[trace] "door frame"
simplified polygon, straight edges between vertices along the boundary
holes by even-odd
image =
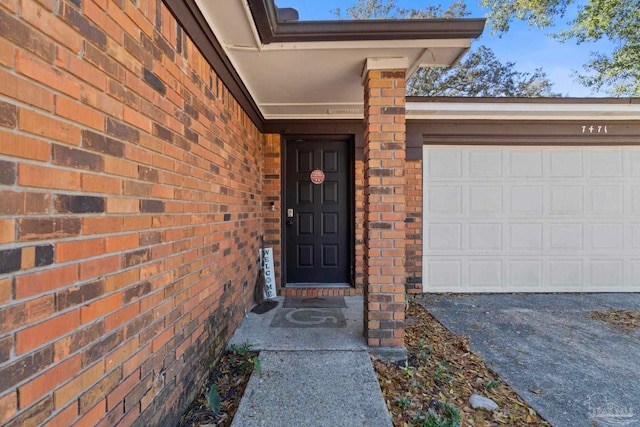
[[[286,166],[287,165],[288,145],[290,141],[343,141],[347,144],[348,167],[349,167],[348,174],[350,182],[348,184],[348,210],[349,220],[347,224],[350,244],[349,253],[350,270],[349,279],[349,288],[355,287],[355,245],[356,247],[355,237],[355,136],[351,134],[313,135],[297,135],[281,135],[281,206],[280,213],[281,233],[280,237],[281,245],[281,285],[284,289],[288,287],[295,288],[299,287],[288,285],[287,270],[287,243],[286,234],[287,230],[286,223],[287,195],[286,189],[288,181]],[[318,287],[333,287],[331,284]],[[310,287],[303,287],[306,289],[313,289]]]

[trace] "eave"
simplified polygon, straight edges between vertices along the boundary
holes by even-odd
[[[362,120],[364,97],[360,74],[367,58],[406,58],[408,75],[425,66],[452,66],[470,49],[471,39],[480,35],[484,26],[484,19],[420,20],[279,22],[274,16],[272,0],[251,0],[247,3],[241,0],[163,0],[243,108],[261,130],[271,121],[304,120]]]

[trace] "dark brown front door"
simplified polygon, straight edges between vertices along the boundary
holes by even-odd
[[[350,199],[351,179],[348,140],[288,140],[286,151],[286,189],[285,220],[287,285],[349,284],[351,267],[351,232]]]

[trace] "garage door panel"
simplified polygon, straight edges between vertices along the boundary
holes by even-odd
[[[426,272],[425,276],[429,282],[432,290],[436,292],[440,290],[444,291],[453,290],[462,291],[462,285],[461,275],[462,271],[462,264],[461,260],[433,259],[424,264]]]
[[[512,216],[533,216],[538,217],[543,213],[544,187],[542,186],[520,186],[516,185],[508,188],[509,201],[507,204],[510,209],[509,211]]]
[[[469,287],[474,289],[479,288],[483,289],[483,291],[498,291],[503,287],[502,278],[502,261],[498,259],[478,259],[470,258],[467,263],[467,274]]]
[[[552,252],[568,252],[575,253],[584,251],[584,228],[582,223],[578,222],[568,222],[564,223],[555,223],[549,224],[549,247]]]
[[[631,248],[634,250],[640,250],[640,223],[635,223],[630,225],[631,233]]]
[[[583,260],[551,260],[549,263],[549,278],[550,286],[562,289],[569,289],[573,288],[578,289],[583,285]]]
[[[634,259],[630,261],[631,279],[631,284],[636,287],[637,290],[640,285],[640,259]]]
[[[468,225],[468,237],[469,245],[468,249],[471,251],[501,251],[503,248],[503,223],[473,223]]]
[[[501,178],[503,175],[503,154],[502,150],[496,149],[493,150],[490,149],[486,150],[471,150],[468,155],[467,169],[467,175],[471,178]]]
[[[640,215],[640,186],[632,186],[630,187],[631,195],[631,211],[632,213]]]
[[[508,263],[508,284],[515,289],[523,291],[529,291],[541,289],[544,273],[542,260],[528,260],[510,260]]]
[[[543,224],[539,223],[511,223],[508,228],[509,232],[509,248],[512,252],[525,251],[533,251],[540,252],[543,248]]]
[[[448,217],[452,215],[462,215],[463,195],[462,197],[463,191],[462,186],[457,186],[453,185],[447,186],[439,185],[433,185],[428,190],[425,200],[425,211],[432,216],[437,216]]]
[[[584,192],[582,186],[568,185],[553,185],[549,187],[549,214],[556,215],[570,216],[583,215],[584,213]]]
[[[590,209],[593,214],[597,215],[624,214],[624,186],[620,185],[615,186],[611,185],[609,186],[598,186],[590,189]]]
[[[621,148],[617,150],[613,149],[595,149],[589,153],[589,176],[597,178],[602,177],[624,177],[623,164],[623,157]]]
[[[426,172],[424,176],[434,180],[445,178],[462,177],[462,152],[456,148],[451,149],[444,149],[429,153],[425,158]]]
[[[548,159],[546,165],[547,163],[548,176],[554,178],[582,178],[584,175],[584,169],[583,154],[581,151],[571,150],[558,150],[556,151],[547,152]]]
[[[524,177],[537,177],[541,178],[543,176],[542,157],[542,150],[529,150],[525,149],[523,150],[507,150],[509,170],[509,177],[519,178]]]
[[[590,224],[591,234],[590,247],[592,251],[598,252],[599,251],[624,251],[623,228],[623,224],[615,223],[613,224]]]
[[[424,290],[431,292],[503,292],[640,291],[640,149],[636,147],[567,147],[427,146],[424,152],[425,168],[432,168],[431,175],[424,173],[424,226],[423,273]]]
[[[444,252],[460,252],[462,249],[463,234],[462,225],[457,223],[451,224],[442,223],[438,224],[430,224],[426,231],[427,246],[431,251]]]
[[[590,282],[591,287],[598,289],[615,287],[624,282],[624,262],[621,260],[600,260],[594,259],[589,264],[590,270],[591,284]]]
[[[630,175],[636,177],[640,177],[640,149],[629,149],[629,155],[625,157],[628,159],[630,165],[629,169],[630,171]]]
[[[503,212],[503,190],[501,186],[470,186],[468,190],[468,204],[470,213],[476,216],[500,216]]]

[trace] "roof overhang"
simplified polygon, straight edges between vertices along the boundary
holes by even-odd
[[[640,98],[485,98],[407,97],[406,114],[407,121],[452,120],[509,120],[550,121],[585,120],[599,119],[604,120],[640,120]]]
[[[478,37],[484,29],[485,19],[342,21],[309,21],[279,22],[272,0],[164,0],[167,5],[254,121],[259,124],[274,120],[311,119],[363,119],[363,94],[361,76],[367,58],[402,58],[408,65],[407,74],[411,74],[421,67],[452,66],[468,51],[472,39]],[[218,65],[224,65],[225,70],[219,71]]]

